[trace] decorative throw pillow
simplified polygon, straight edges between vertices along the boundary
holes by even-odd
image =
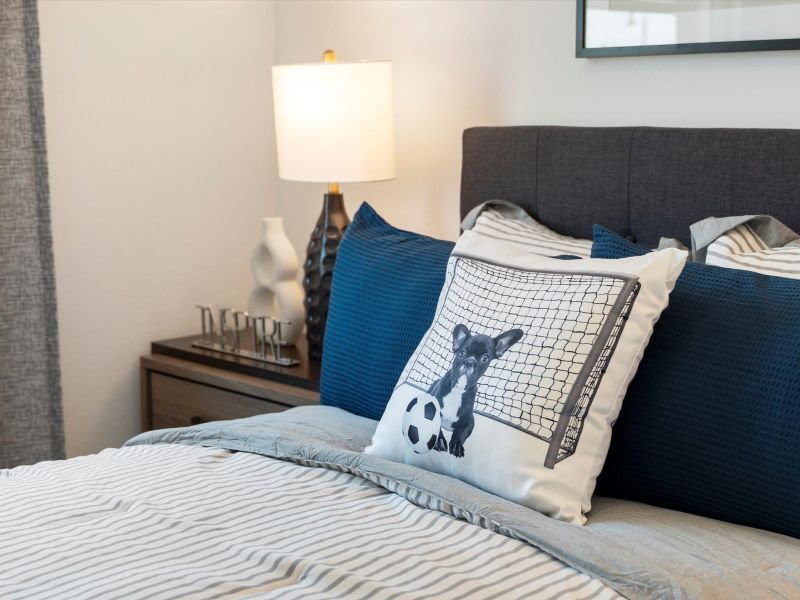
[[[444,279],[447,262],[453,243],[394,228],[383,220],[368,204],[364,203],[355,215],[344,236],[338,251],[332,286],[324,344],[320,388],[322,404],[336,406],[365,417],[379,420],[405,363],[430,324]]]
[[[800,281],[690,262],[680,276],[631,385],[616,423],[607,462],[598,482],[597,494],[629,499],[800,537],[800,468],[800,291]],[[594,237],[593,257],[612,258],[649,255],[648,250],[596,225]]]
[[[584,523],[596,477],[602,467],[609,441],[611,423],[617,416],[621,400],[687,254],[673,249],[623,261],[581,260],[565,261],[535,256],[514,244],[490,239],[468,230],[462,235],[448,261],[447,275],[432,323],[402,373],[367,452],[456,477],[498,495],[566,521]]]
[[[589,258],[593,241],[575,238],[557,233],[537,221],[518,206],[507,202],[491,201],[479,207],[464,219],[462,227],[489,238],[503,240],[519,245],[538,255],[553,257],[563,255]]]

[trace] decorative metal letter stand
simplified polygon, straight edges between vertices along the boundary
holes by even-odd
[[[265,363],[289,367],[299,364],[298,360],[281,356],[282,328],[292,323],[273,318],[272,317],[251,315],[247,312],[229,308],[219,308],[219,323],[215,326],[212,306],[197,305],[201,312],[201,324],[202,338],[192,343],[192,346]],[[242,349],[242,337],[252,335],[252,350]],[[229,344],[226,336],[228,332],[232,333],[233,343]],[[232,318],[232,326],[228,325],[227,319],[228,313]]]

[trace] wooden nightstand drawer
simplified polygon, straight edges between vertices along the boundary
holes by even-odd
[[[263,377],[255,377],[165,355],[153,354],[141,359],[141,387],[142,429],[185,427],[205,422],[243,418],[261,414],[283,411],[296,406],[319,404],[319,392]]]
[[[153,428],[182,427],[212,421],[242,418],[270,412],[277,412],[290,408],[285,405],[243,395],[217,388],[158,373],[152,373],[150,383],[152,402]]]

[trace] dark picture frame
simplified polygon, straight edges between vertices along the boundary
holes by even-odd
[[[683,54],[764,51],[787,50],[800,50],[800,38],[719,42],[707,42],[638,46],[628,46],[589,48],[585,47],[586,19],[586,0],[577,0],[576,19],[576,58],[591,58]]]

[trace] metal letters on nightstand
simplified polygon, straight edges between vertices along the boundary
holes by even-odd
[[[291,323],[266,316],[257,316],[231,308],[219,308],[219,323],[215,326],[212,306],[197,305],[201,312],[202,330],[202,338],[192,343],[192,346],[230,355],[242,357],[265,363],[289,367],[299,364],[298,360],[281,356],[281,346],[280,342],[282,327]],[[252,350],[242,349],[242,340],[243,336],[252,336]],[[233,332],[233,344],[227,344],[226,332]],[[232,315],[233,327],[227,324],[227,314]],[[268,331],[267,321],[271,324]],[[244,328],[240,328],[243,319]]]

